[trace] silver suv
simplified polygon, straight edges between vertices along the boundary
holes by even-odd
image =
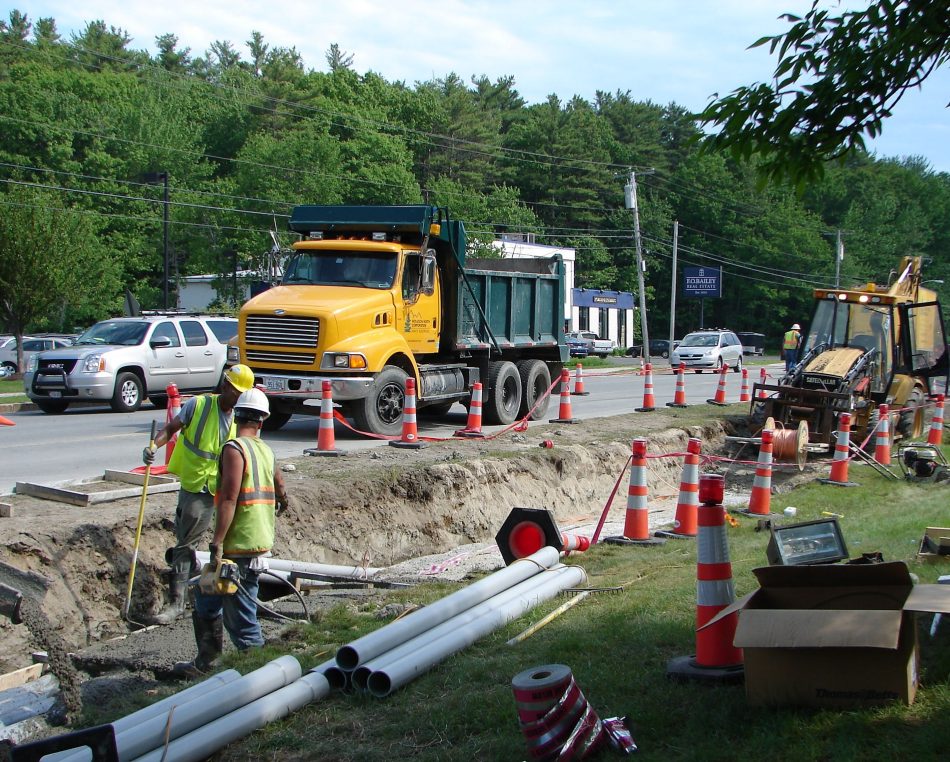
[[[712,369],[718,371],[725,363],[737,373],[741,371],[743,358],[743,347],[735,332],[723,329],[708,329],[688,333],[670,355],[670,362],[674,368],[682,363],[687,368],[699,373],[704,369]]]
[[[191,393],[212,390],[219,384],[227,353],[227,342],[239,332],[236,318],[189,315],[149,315],[100,321],[79,336],[71,347],[41,352],[32,357],[24,377],[25,393],[46,413],[62,413],[71,402],[108,401],[115,412],[132,412],[138,409],[146,396],[157,407],[163,408],[167,405],[166,386],[174,382],[181,392]]]

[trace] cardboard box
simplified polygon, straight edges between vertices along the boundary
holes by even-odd
[[[950,528],[938,527],[927,527],[918,551],[918,556],[927,559],[950,555]]]
[[[746,695],[750,705],[836,707],[855,708],[897,700],[910,705],[914,700],[918,683],[919,656],[915,612],[950,613],[950,585],[914,585],[905,562],[863,565],[775,566],[754,569],[760,588],[722,611],[710,624],[737,610],[739,614],[734,643],[744,651]]]

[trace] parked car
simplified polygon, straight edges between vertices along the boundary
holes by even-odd
[[[685,367],[699,373],[704,369],[719,370],[725,363],[737,373],[741,371],[743,358],[743,347],[736,334],[728,329],[707,329],[688,333],[673,351],[670,357],[671,364],[675,366],[683,363]]]
[[[227,354],[227,342],[238,332],[238,322],[235,318],[194,315],[148,315],[100,321],[79,336],[73,346],[39,353],[33,356],[24,376],[26,394],[46,413],[62,413],[73,401],[108,401],[115,412],[131,412],[138,409],[146,396],[157,407],[163,408],[167,405],[166,386],[174,382],[182,393],[196,393],[215,389],[220,381]]]
[[[670,355],[670,344],[669,340],[661,339],[650,339],[650,356],[655,357],[668,358]],[[626,355],[632,357],[640,357],[642,354],[642,345],[635,345],[630,347],[626,351]],[[674,350],[679,345],[680,341],[676,340],[673,343]]]
[[[28,366],[31,357],[37,352],[71,345],[72,340],[66,337],[54,336],[23,336],[23,363]],[[18,372],[17,357],[17,341],[15,337],[0,337],[0,365],[7,369],[7,375],[12,375]]]
[[[590,348],[587,340],[575,337],[569,337],[565,339],[567,344],[568,345],[571,357],[576,357],[585,358],[590,354],[589,350]]]
[[[608,339],[601,339],[597,333],[589,331],[574,331],[566,333],[566,338],[582,339],[588,343],[588,353],[596,355],[604,359],[613,352],[616,347],[615,341]]]

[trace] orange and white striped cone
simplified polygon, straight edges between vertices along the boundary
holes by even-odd
[[[332,394],[332,382],[328,380],[323,380],[321,390],[321,410],[319,420],[317,444],[317,448],[308,448],[303,451],[304,455],[319,456],[339,456],[346,453],[336,448]]]
[[[577,363],[575,370],[575,382],[574,389],[572,393],[575,396],[588,396],[590,392],[586,392],[584,387],[583,372],[583,367],[581,363]]]
[[[685,386],[685,363],[680,363],[676,372],[676,381],[673,401],[665,404],[672,407],[684,408],[688,406],[686,401]]]
[[[761,432],[761,440],[759,456],[747,510],[742,512],[754,516],[770,516],[772,466],[773,458],[773,444],[774,432],[768,428]]]
[[[659,545],[665,543],[664,539],[651,537],[649,529],[647,473],[647,448],[648,440],[644,438],[635,438],[632,443],[631,469],[623,536],[605,538],[602,542],[627,545]]]
[[[738,612],[732,612],[706,626],[718,614],[736,601],[725,523],[725,512],[721,502],[714,504],[706,503],[698,507],[696,632],[696,655],[676,658],[667,663],[667,676],[676,679],[715,682],[739,682],[744,678],[743,651],[733,645],[738,619]],[[710,479],[717,475],[704,475],[703,479]]]
[[[879,413],[879,419],[876,433],[874,459],[879,465],[889,466],[891,463],[891,447],[889,429],[889,409],[887,404],[881,404],[878,409]]]
[[[818,479],[822,483],[851,487],[858,485],[849,481],[848,476],[850,457],[850,435],[851,415],[847,413],[840,413],[838,420],[838,428],[834,454],[829,479]]]
[[[415,380],[411,377],[406,379],[406,385],[402,418],[402,431],[399,440],[389,440],[390,446],[408,449],[420,449],[425,445],[419,440],[418,436],[416,412]]]
[[[553,423],[570,424],[579,423],[573,418],[571,405],[570,382],[570,374],[568,369],[563,368],[561,372],[560,384],[561,382],[559,413],[557,418],[548,420]]]
[[[699,470],[701,446],[701,440],[697,438],[689,438],[681,478],[673,531],[661,530],[656,532],[655,536],[689,539],[697,536],[697,510],[699,503],[698,495],[699,483]]]
[[[7,426],[15,426],[16,424],[12,421],[4,416],[0,416],[0,425]]]
[[[649,412],[655,410],[655,401],[652,368],[652,363],[646,363],[645,368],[644,390],[642,406],[634,409],[639,412]]]
[[[760,370],[759,384],[765,386],[767,379],[767,371],[763,366]],[[767,394],[764,388],[760,387],[757,396],[757,400],[763,400],[767,398]]]
[[[177,385],[172,382],[166,386],[167,403],[166,408],[166,425],[176,418],[180,413],[182,401]],[[175,432],[175,434],[170,438],[165,447],[165,465],[168,465],[177,442],[179,432]]]
[[[707,403],[720,406],[725,406],[728,404],[726,400],[726,381],[727,373],[729,368],[728,364],[723,364],[720,370],[717,390],[713,399],[707,399]]]
[[[928,434],[927,444],[931,445],[941,446],[943,439],[943,426],[945,398],[945,394],[937,394],[935,401],[935,406]]]
[[[585,536],[568,533],[561,533],[562,545],[561,552],[567,555],[573,552],[586,552],[590,547],[590,538]]]
[[[471,438],[484,438],[485,435],[482,430],[483,387],[480,382],[474,382],[472,389],[467,424],[465,428],[455,431],[453,436]]]
[[[751,397],[749,384],[748,371],[746,368],[742,368],[741,373],[741,382],[739,402],[741,403],[746,402],[751,402]]]

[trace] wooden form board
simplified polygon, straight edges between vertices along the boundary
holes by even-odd
[[[42,674],[44,666],[41,662],[5,674],[0,676],[0,691],[4,691],[11,688],[17,687],[40,677]]]
[[[62,502],[82,507],[141,495],[144,482],[144,474],[111,470],[107,470],[100,479],[72,484],[62,487],[22,482],[17,482],[15,489],[16,494],[28,495],[57,502]],[[150,475],[147,494],[156,494],[177,491],[181,485],[177,478],[161,475]],[[131,486],[90,490],[91,485],[100,486],[105,483],[109,486],[126,484]]]

